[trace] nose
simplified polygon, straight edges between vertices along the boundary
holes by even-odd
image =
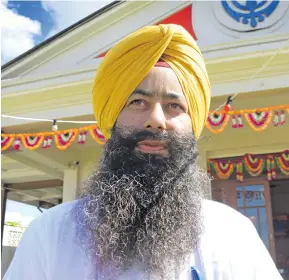
[[[159,130],[165,130],[167,129],[166,124],[166,117],[163,110],[162,106],[158,103],[157,105],[156,103],[150,112],[150,113],[147,120],[144,125],[144,128],[148,129]]]

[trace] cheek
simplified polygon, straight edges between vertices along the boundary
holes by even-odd
[[[141,128],[143,127],[143,123],[141,119],[137,114],[133,114],[124,109],[119,115],[116,123],[121,125],[125,125],[132,126],[137,128]]]
[[[172,129],[177,132],[181,134],[192,133],[193,131],[192,126],[192,122],[190,117],[188,114],[184,114],[182,115],[177,117],[170,120]]]

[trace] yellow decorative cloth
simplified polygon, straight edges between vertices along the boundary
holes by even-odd
[[[93,89],[93,104],[94,114],[100,129],[106,139],[110,138],[111,131],[117,119],[119,114],[125,105],[130,95],[147,75],[160,58],[169,64],[177,76],[187,100],[192,121],[195,138],[199,137],[205,124],[209,112],[211,93],[210,85],[203,57],[193,37],[181,26],[173,24],[164,24],[144,27],[132,33],[123,39],[108,52],[100,65],[95,78]]]

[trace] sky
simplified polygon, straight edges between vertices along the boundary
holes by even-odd
[[[1,37],[1,63],[2,65],[6,63],[40,43],[59,32],[106,5],[113,1],[109,0],[71,1],[14,1],[0,0],[0,15]]]
[[[59,32],[111,2],[111,0],[103,1],[15,1],[0,0],[0,15],[1,37],[1,65],[6,63]],[[21,203],[8,200],[7,202],[5,222],[21,222],[22,226],[27,226],[33,219],[42,213],[35,207]]]
[[[20,222],[23,227],[27,227],[33,219],[41,215],[42,213],[37,208],[37,207],[18,202],[10,200],[7,200],[6,209],[5,219],[5,223],[8,222]],[[45,209],[40,209],[44,212],[43,213],[48,210]]]

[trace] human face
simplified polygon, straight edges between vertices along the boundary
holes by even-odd
[[[154,67],[129,97],[117,120],[117,125],[125,125],[154,132],[166,131],[169,132],[174,132],[180,135],[185,134],[192,133],[192,124],[188,109],[188,105],[181,86],[176,75],[172,69],[163,67]],[[138,143],[136,150],[145,153],[165,155],[169,154],[165,143],[161,141],[144,140]]]

